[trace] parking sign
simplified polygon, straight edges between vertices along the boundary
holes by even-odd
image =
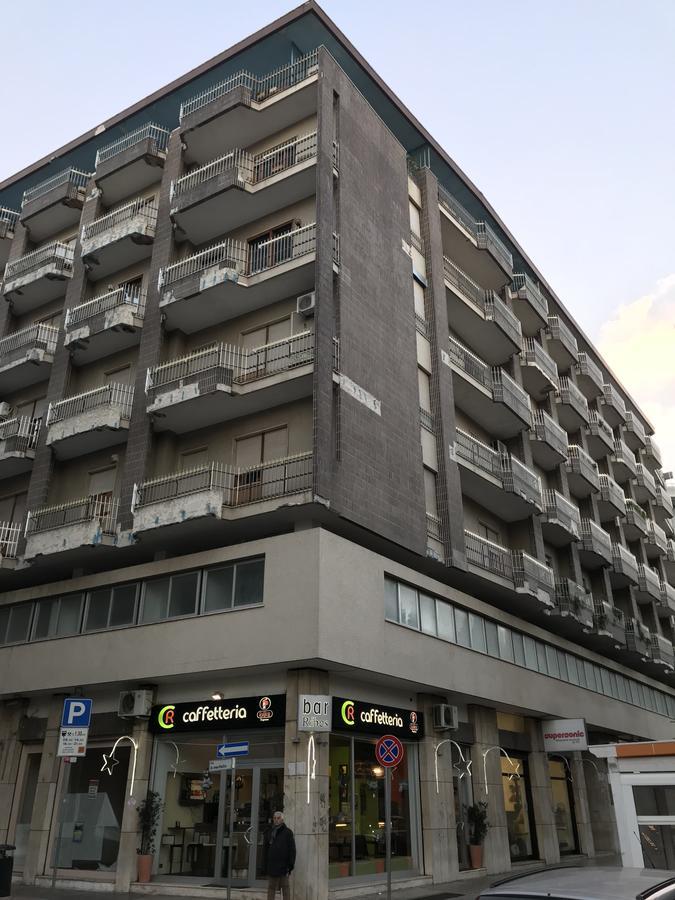
[[[61,725],[62,728],[89,728],[93,703],[91,699],[76,698],[66,698],[64,702]]]

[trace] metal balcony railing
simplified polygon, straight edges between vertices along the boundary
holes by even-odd
[[[584,449],[577,445],[569,445],[567,449],[567,469],[580,475],[587,481],[599,490],[599,472],[597,464],[592,458]]]
[[[314,252],[316,244],[316,223],[294,229],[288,233],[260,242],[250,243],[248,247],[248,261],[247,274],[252,275],[260,273],[307,254]],[[335,239],[338,235],[334,235],[334,257],[339,261],[339,243],[336,254]]]
[[[602,417],[597,410],[590,410],[589,419],[589,432],[602,438],[608,447],[613,449],[614,443],[614,438],[612,430]]]
[[[107,534],[114,534],[116,529],[119,503],[119,499],[107,493],[102,493],[85,497],[62,504],[42,507],[28,513],[25,531],[26,536],[62,527],[90,522],[99,522],[102,533]]]
[[[443,186],[439,184],[438,189],[438,201],[441,206],[460,227],[477,239],[476,222],[468,212]]]
[[[24,454],[36,447],[42,421],[42,418],[17,417],[12,419],[5,420],[0,422],[0,457],[12,454]]]
[[[662,458],[660,449],[652,436],[646,436],[645,441],[645,454],[653,459],[660,468],[662,464]]]
[[[652,660],[658,662],[662,662],[671,667],[675,666],[675,651],[672,642],[663,636],[655,633],[651,633],[651,639],[650,652]]]
[[[637,502],[630,498],[626,497],[625,503],[626,505],[626,517],[628,522],[635,525],[637,527],[645,534],[647,530],[647,515]]]
[[[648,651],[651,646],[651,633],[647,627],[633,618],[629,617],[625,619],[626,638],[627,648],[632,651],[642,653]]]
[[[674,512],[672,500],[666,488],[657,485],[656,490],[656,496],[655,503],[659,506],[672,518]]]
[[[542,319],[546,320],[548,316],[548,304],[546,299],[541,292],[539,286],[527,275],[523,273],[519,273],[513,275],[512,290],[523,300],[527,300],[534,309],[535,309]]]
[[[0,206],[0,222],[4,227],[6,231],[13,231],[15,228],[19,218],[19,213],[8,208]]]
[[[113,383],[70,397],[49,406],[46,422],[48,427],[60,422],[83,414],[93,409],[104,407],[111,407],[119,411],[122,418],[130,418],[133,403],[134,387],[129,385]]]
[[[480,309],[484,311],[485,303],[485,290],[482,288],[451,260],[444,255],[443,260],[444,276],[447,281],[456,288],[459,293]]]
[[[555,579],[555,593],[556,605],[561,612],[577,615],[585,611],[588,615],[592,616],[594,609],[593,597],[586,589],[569,578]]]
[[[637,484],[643,487],[655,498],[656,494],[656,485],[654,477],[648,469],[642,463],[637,463],[636,466],[635,480]]]
[[[0,367],[26,357],[28,352],[35,349],[41,349],[49,354],[53,354],[56,348],[59,328],[41,323],[37,323],[19,331],[15,332],[0,340]]]
[[[658,573],[650,567],[638,562],[638,584],[641,592],[646,593],[655,598],[659,597],[661,592],[661,581]]]
[[[538,475],[516,458],[505,452],[500,452],[460,429],[456,429],[455,449],[457,456],[501,482],[503,489],[520,495],[541,508],[541,483]]]
[[[603,396],[605,404],[612,407],[622,419],[625,419],[626,413],[625,403],[614,386],[610,383],[605,383],[603,386]]]
[[[460,429],[456,429],[455,449],[457,456],[496,479],[502,481],[502,470],[500,453],[476,438]]]
[[[511,274],[513,267],[513,259],[512,255],[504,243],[497,235],[493,228],[486,221],[476,221],[476,235],[478,247],[490,251],[504,269]]]
[[[132,511],[154,504],[207,491],[222,492],[224,506],[236,507],[281,497],[310,490],[312,486],[312,452],[290,456],[248,467],[239,467],[213,462],[191,469],[150,480],[135,486]]]
[[[492,380],[490,367],[481,359],[453,337],[449,337],[449,353],[451,361],[461,370],[488,390],[492,390]]]
[[[638,579],[638,565],[636,557],[626,548],[622,545],[613,542],[612,547],[613,567],[619,573],[627,576],[637,584]]]
[[[675,588],[666,581],[660,580],[660,603],[667,608],[670,613],[675,614]]]
[[[536,366],[545,374],[556,390],[559,390],[559,382],[558,369],[554,360],[534,338],[526,338],[524,344],[524,348],[521,355],[526,364]]]
[[[189,256],[167,267],[160,269],[158,289],[165,288],[184,278],[207,270],[216,266],[233,270],[241,275],[245,274],[247,267],[246,263],[247,249],[244,243],[227,239]]]
[[[615,480],[606,474],[600,474],[600,492],[601,498],[604,502],[608,502],[618,510],[620,515],[624,515],[626,508],[626,500],[624,492]]]
[[[580,514],[578,508],[557,491],[548,489],[543,491],[544,516],[549,522],[556,521],[570,534],[579,539],[581,532],[581,525]]]
[[[240,149],[232,149],[225,154],[193,171],[172,183],[170,197],[173,204],[194,188],[230,170],[237,170],[237,179],[240,184],[254,185],[316,157],[317,153],[317,131],[295,137],[258,154],[252,154]]]
[[[610,534],[593,521],[584,517],[581,521],[581,527],[580,531],[582,540],[583,549],[589,552],[594,552],[608,560],[612,560],[612,543]]]
[[[465,530],[465,548],[467,563],[513,582],[513,562],[510,550],[469,531]]]
[[[538,475],[515,457],[507,453],[501,453],[501,460],[503,485],[505,489],[520,495],[540,509],[542,505],[542,488],[540,479]]]
[[[22,527],[20,524],[9,522],[0,522],[0,562],[4,559],[12,559],[16,558],[18,549],[18,542],[21,535]]]
[[[626,621],[622,610],[606,601],[594,600],[594,623],[597,628],[601,629],[608,625],[626,630]]]
[[[438,541],[442,541],[442,534],[441,519],[437,515],[427,512],[426,515],[426,532],[428,537]]]
[[[82,242],[84,243],[109,231],[123,225],[139,220],[152,228],[156,225],[158,210],[156,198],[139,198],[116,209],[97,219],[82,229]]]
[[[12,262],[7,264],[4,275],[5,285],[18,278],[47,266],[54,266],[60,274],[71,276],[74,257],[74,244],[65,244],[61,242],[55,241],[47,244],[20,257]]]
[[[635,455],[621,438],[614,438],[614,451],[613,456],[616,461],[621,461],[635,474],[636,472],[637,460]]]
[[[530,399],[528,395],[508,374],[502,367],[492,367],[492,383],[493,397],[496,402],[501,402],[508,406],[511,410],[529,425],[532,417]]]
[[[26,205],[27,203],[44,195],[55,188],[67,183],[70,183],[75,189],[86,188],[88,180],[92,177],[92,173],[85,173],[73,168],[68,168],[24,191],[22,202],[22,207]]]
[[[576,338],[569,327],[561,320],[559,316],[547,316],[547,332],[552,339],[560,341],[563,345],[574,358],[578,360],[578,346]]]
[[[630,411],[626,411],[625,417],[626,417],[624,428],[627,431],[633,432],[644,447],[646,439],[646,433],[643,425],[634,413]]]
[[[575,365],[575,371],[580,375],[584,375],[594,382],[601,391],[604,384],[604,377],[602,371],[590,357],[588,353],[581,350],[578,354],[578,360]]]
[[[525,588],[529,586],[543,590],[553,596],[555,588],[555,577],[552,569],[521,549],[512,551],[514,578],[516,587]]]
[[[262,77],[258,77],[246,71],[240,71],[224,81],[220,82],[182,103],[180,108],[179,121],[224,95],[234,88],[241,86],[251,91],[251,99],[259,102],[275,94],[294,86],[314,74],[318,63],[318,48],[305,56]]]
[[[70,330],[95,317],[116,308],[125,307],[132,307],[135,316],[142,318],[145,311],[146,295],[145,291],[130,289],[126,287],[120,287],[96,297],[84,303],[67,310],[65,318],[65,330]]]
[[[646,538],[647,542],[654,545],[661,550],[663,554],[667,554],[668,540],[665,530],[655,522],[651,520],[647,520],[647,529]]]
[[[589,411],[588,402],[574,382],[565,375],[560,378],[560,387],[555,396],[563,403],[573,408],[581,418],[588,422],[589,420]]]
[[[102,147],[97,151],[95,163],[96,169],[102,163],[125,151],[129,148],[148,139],[152,141],[155,152],[166,152],[169,138],[169,131],[154,123],[147,123],[124,136]]]
[[[547,413],[542,410],[534,410],[532,417],[532,428],[537,440],[548,444],[564,457],[568,449],[568,439],[566,431]]]
[[[666,557],[669,563],[675,563],[675,542],[671,539],[667,539]]]
[[[522,347],[522,331],[520,322],[514,314],[504,302],[492,291],[490,290],[485,292],[485,304],[484,309],[486,321],[491,321],[498,325],[510,339],[518,348]]]

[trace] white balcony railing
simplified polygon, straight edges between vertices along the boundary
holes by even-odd
[[[460,227],[471,235],[479,248],[489,250],[502,267],[510,272],[513,266],[513,260],[512,255],[504,243],[497,235],[493,228],[485,221],[476,221],[473,217],[443,186],[438,185],[438,201],[441,206]]]
[[[539,287],[526,273],[518,273],[513,276],[512,288],[519,298],[528,301],[542,319],[546,320],[548,316],[548,304]]]
[[[515,586],[523,588],[528,586],[543,590],[553,596],[555,587],[555,578],[553,570],[548,566],[526,552],[521,550],[512,550]]]
[[[44,195],[55,188],[70,182],[75,189],[86,188],[88,180],[92,177],[90,173],[85,173],[73,168],[68,168],[24,191],[23,195],[22,206]]]
[[[592,520],[584,517],[581,521],[581,527],[580,532],[583,545],[583,549],[589,552],[594,552],[603,557],[608,561],[612,559],[612,542],[610,534]]]
[[[6,285],[13,280],[50,265],[54,266],[59,272],[65,275],[71,275],[74,257],[74,244],[67,244],[56,241],[47,244],[20,257],[6,266],[4,277]]]
[[[119,503],[119,499],[107,493],[88,496],[62,504],[42,507],[28,513],[25,531],[26,536],[58,528],[98,521],[102,532],[106,534],[114,534],[116,529]]]
[[[65,329],[70,330],[95,317],[116,308],[127,307],[132,308],[136,316],[143,317],[145,311],[146,293],[139,290],[131,290],[125,287],[120,287],[96,297],[84,303],[67,310],[65,318]]]
[[[531,439],[536,438],[536,440],[547,444],[564,456],[568,450],[568,439],[565,431],[549,414],[542,410],[534,410],[532,416],[532,430],[530,435]]]
[[[570,534],[579,539],[581,532],[581,523],[579,509],[556,490],[546,489],[543,493],[544,508],[545,518],[549,521],[557,521]]]
[[[156,224],[158,209],[156,198],[139,198],[118,208],[95,220],[91,223],[83,227],[81,239],[83,244],[113,229],[136,220],[140,220],[146,225],[152,227]]]
[[[466,559],[469,564],[513,582],[513,564],[511,550],[476,534],[465,530],[464,534]]]
[[[450,359],[453,364],[467,375],[489,390],[492,390],[492,379],[490,367],[479,357],[454,338],[449,336],[449,353]]]
[[[121,417],[130,418],[133,401],[134,387],[123,384],[112,383],[93,390],[70,397],[49,406],[46,423],[48,427],[58,422],[81,415],[93,409],[104,407],[110,407],[120,410]]]
[[[168,148],[169,131],[153,123],[147,123],[121,138],[105,145],[97,151],[95,164],[96,168],[102,163],[144,140],[152,140],[156,151],[163,152]]]
[[[4,230],[8,231],[12,231],[14,230],[19,218],[19,213],[6,207],[0,206],[0,225],[4,226]]]
[[[575,337],[571,330],[562,320],[559,316],[547,316],[547,332],[551,338],[560,342],[576,360],[578,357],[578,345]]]
[[[492,367],[492,376],[493,397],[496,402],[502,402],[512,410],[522,420],[530,424],[532,416],[530,400],[528,395],[502,367]]]
[[[568,405],[575,410],[577,414],[587,422],[589,421],[589,411],[588,402],[574,382],[566,376],[560,377],[560,387],[556,394],[561,403]]]
[[[37,323],[19,331],[15,332],[0,340],[0,367],[24,357],[30,350],[41,349],[49,354],[53,354],[56,348],[59,328],[42,323]]]
[[[18,543],[22,529],[21,525],[13,522],[0,522],[0,562],[4,559],[13,559],[17,557]]]
[[[36,448],[42,420],[41,418],[21,417],[0,421],[0,457],[10,454],[25,453]]]
[[[526,338],[524,344],[524,348],[521,355],[524,362],[528,365],[537,367],[544,373],[555,389],[559,389],[559,382],[558,369],[556,363],[541,345],[533,338]]]

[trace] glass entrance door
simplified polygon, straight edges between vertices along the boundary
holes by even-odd
[[[549,759],[549,766],[556,830],[561,855],[576,853],[578,849],[573,798],[567,764],[561,759]]]

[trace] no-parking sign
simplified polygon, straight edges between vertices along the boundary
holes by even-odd
[[[375,753],[377,762],[385,768],[395,767],[403,761],[404,755],[404,748],[402,743],[395,735],[384,735],[376,742]]]

